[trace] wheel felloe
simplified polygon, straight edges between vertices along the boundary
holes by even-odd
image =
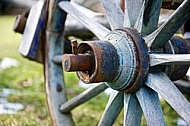
[[[182,38],[177,36],[173,36],[175,37],[172,37],[170,42],[168,42],[165,46],[165,53],[170,54],[190,54],[190,47],[186,41]],[[178,80],[183,78],[186,74],[189,68],[189,65],[167,65],[165,69],[165,72],[172,81]]]

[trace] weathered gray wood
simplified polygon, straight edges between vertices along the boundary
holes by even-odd
[[[162,1],[160,0],[144,0],[141,10],[140,15],[138,18],[136,23],[135,24],[134,28],[136,28],[141,34],[142,35],[146,35],[151,33],[157,28],[159,16],[160,15],[160,11],[162,3]]]
[[[162,48],[167,42],[174,34],[190,16],[190,0],[185,0],[171,16],[155,31],[151,34],[144,38],[146,43],[147,43],[147,46],[153,48]]]
[[[58,63],[56,64],[61,64],[62,63],[63,55],[57,55],[53,57],[53,62]]]
[[[190,64],[190,54],[149,54],[150,62],[150,66],[161,65],[172,65],[170,64],[183,65]]]
[[[110,24],[112,30],[117,28],[121,28],[123,27],[124,15],[122,10],[121,9],[121,8],[118,3],[114,0],[110,0],[109,2],[106,0],[100,0],[103,7],[107,15],[108,20]]]
[[[190,31],[188,31],[184,33],[183,38],[185,39],[189,39],[190,37]]]
[[[105,109],[100,121],[98,125],[99,126],[112,126],[115,121],[117,118],[123,107],[123,93],[115,91],[113,95],[110,95],[110,98]]]
[[[174,82],[175,86],[183,93],[190,95],[190,82],[189,78],[190,80],[189,76],[186,75],[183,79],[175,81]]]
[[[145,83],[145,84],[160,94],[174,109],[187,123],[189,126],[190,124],[190,104],[180,91],[178,90],[172,82],[167,76],[165,73],[149,73],[148,77],[147,75],[147,79]]]
[[[185,32],[183,36],[183,40],[184,38],[190,47],[190,31],[186,32]]]
[[[186,31],[183,36],[183,40],[184,38],[190,46],[190,31]]]
[[[63,113],[67,113],[71,111],[71,110],[84,103],[92,98],[96,96],[105,90],[107,87],[103,82],[102,84],[98,84],[90,88],[89,88],[80,94],[78,95],[66,102],[61,105],[60,110]]]
[[[70,15],[67,15],[67,19],[65,25],[64,35],[67,37],[70,36],[74,36],[82,39],[83,40],[90,39],[95,36],[94,35],[88,28],[87,28],[81,23]],[[107,28],[110,29],[110,27],[109,23],[105,14],[101,13],[95,12],[80,5],[73,2],[70,3],[82,12],[93,20],[100,23],[101,24]],[[87,1],[88,3],[88,0]]]
[[[154,126],[158,125],[161,126],[165,126],[165,122],[164,121],[162,109],[160,103],[159,98],[157,93],[151,89],[147,87],[141,87],[136,93],[137,98],[140,103],[142,109],[145,117],[146,119],[147,125],[152,126],[150,125]]]
[[[124,126],[140,126],[141,122],[142,112],[142,110],[138,101],[135,95],[136,94],[125,93],[124,96]]]
[[[43,42],[38,38],[40,38],[40,34],[44,26],[45,14],[42,12],[46,11],[44,10],[45,2],[43,1],[39,1],[31,7],[29,15],[27,19],[26,25],[24,30],[22,39],[21,43],[19,47],[19,53],[23,56],[36,61],[42,62],[42,56],[40,48],[40,44]]]
[[[97,0],[71,0],[85,7],[90,8],[91,8],[95,5],[99,3],[99,1]]]
[[[87,29],[84,25],[74,18],[72,16],[68,15],[67,18],[65,25],[64,35],[67,37],[70,36],[74,36],[82,39],[83,40],[87,39],[91,38],[90,39],[95,36],[89,29],[88,31],[88,27]],[[92,20],[94,20],[98,22],[109,29],[110,29],[109,23],[106,16],[104,15],[91,15],[94,13],[90,14],[92,18]]]
[[[80,5],[77,3],[71,1],[70,3],[76,8],[82,12],[83,12],[83,14],[87,15],[92,18],[95,16],[103,16],[103,14],[101,13],[96,12],[89,9],[83,6],[85,5],[81,4],[83,5]]]
[[[67,12],[68,13],[79,21],[84,25],[91,31],[100,39],[102,39],[111,31],[102,25],[94,21],[90,18],[81,12],[70,3],[71,2],[65,1],[63,1],[59,3],[60,8]]]
[[[52,122],[52,125],[57,126],[63,125],[66,126],[70,126],[74,125],[72,118],[70,113],[64,114],[62,114],[59,110],[61,104],[65,102],[66,102],[66,91],[63,80],[63,73],[62,66],[56,64],[52,61],[54,56],[59,54],[63,54],[63,35],[64,23],[66,18],[66,14],[57,7],[57,3],[61,1],[59,0],[50,0],[49,3],[49,7],[48,20],[46,33],[45,54],[45,65],[44,63],[45,69],[45,83],[46,93],[49,111]]]
[[[123,26],[126,27],[132,27],[135,25],[135,21],[136,22],[140,12],[140,10],[142,6],[143,1],[141,0],[125,0],[125,9],[124,22]]]

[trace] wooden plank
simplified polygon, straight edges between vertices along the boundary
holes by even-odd
[[[37,61],[42,62],[42,56],[40,48],[40,44],[42,43],[40,39],[40,32],[41,34],[43,27],[44,29],[45,19],[45,2],[40,0],[41,1],[39,1],[31,7],[29,15],[27,19],[26,25],[24,30],[22,39],[21,43],[19,47],[19,53],[23,56],[29,58],[29,59]]]
[[[150,62],[150,66],[163,65],[169,65],[173,64],[180,65],[185,65],[190,64],[190,54],[149,54]]]
[[[143,111],[144,115],[146,119],[147,125],[151,125],[155,126],[157,125],[161,126],[165,126],[165,122],[164,121],[162,109],[160,103],[159,98],[157,93],[151,89],[147,87],[141,87],[136,93],[137,98],[140,104]]]
[[[123,93],[115,91],[114,94],[110,95],[110,98],[108,102],[104,112],[98,125],[99,126],[112,126],[115,121],[117,118],[123,107]]]
[[[108,87],[103,83],[104,84],[98,84],[90,88],[89,88],[80,94],[78,95],[66,102],[61,105],[60,110],[63,113],[67,113],[71,111],[73,109],[89,100],[94,97],[98,95],[102,92]]]
[[[157,28],[159,16],[160,15],[160,11],[162,3],[162,1],[160,0],[144,0],[141,10],[140,15],[138,18],[136,23],[135,24],[134,28],[136,28],[143,36],[151,33]]]
[[[79,21],[86,27],[96,35],[99,39],[102,39],[111,31],[105,27],[104,26],[100,24],[95,21],[94,21],[90,18],[81,12],[70,3],[71,2],[65,1],[63,1],[58,4],[61,9],[62,9],[68,13]]]
[[[124,18],[124,22],[123,26],[126,27],[134,27],[135,23],[136,22],[140,12],[143,2],[142,0],[125,0],[125,11],[124,11],[125,13]]]
[[[147,75],[147,79],[145,83],[145,84],[160,94],[173,108],[187,123],[189,126],[190,124],[190,104],[180,91],[175,86],[171,80],[169,79],[165,73],[149,73],[148,77]]]
[[[155,31],[151,34],[144,38],[146,43],[147,43],[147,46],[153,48],[162,48],[174,34],[190,16],[190,2],[189,0],[185,0],[171,16]]]
[[[124,126],[140,126],[141,122],[142,112],[142,110],[138,101],[135,95],[136,94],[132,94],[126,93],[124,95]]]
[[[63,80],[63,74],[62,65],[58,65],[56,64],[52,61],[54,56],[59,54],[63,54],[63,37],[64,23],[66,19],[66,13],[62,11],[58,8],[57,3],[61,0],[49,0],[49,4],[48,19],[46,33],[45,52],[44,50],[45,58],[44,69],[45,79],[45,83],[46,93],[49,111],[51,119],[52,125],[57,126],[63,125],[66,126],[73,126],[74,124],[70,113],[64,114],[61,113],[59,109],[61,104],[67,101],[66,95],[66,91],[65,86]]]
[[[106,0],[100,0],[103,7],[107,15],[108,20],[110,24],[112,30],[117,28],[121,28],[123,27],[124,15],[122,10],[121,9],[121,8],[118,3],[114,0],[110,0],[109,2]]]

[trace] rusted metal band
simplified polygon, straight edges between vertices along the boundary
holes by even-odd
[[[136,54],[135,52],[136,58],[136,62],[137,60],[135,74],[134,80],[130,82],[129,86],[127,87],[123,90],[121,91],[128,92],[133,92],[137,90],[143,85],[146,78],[148,74],[149,70],[149,59],[148,50],[146,46],[144,41],[140,35],[136,30],[127,28],[128,29],[124,29],[127,35],[130,36],[133,41],[136,48]]]
[[[89,53],[89,52],[93,54],[94,58],[94,66],[93,71],[89,72],[83,71],[78,71],[77,74],[82,81],[86,83],[95,82],[109,82],[113,80],[117,73],[117,72],[119,65],[118,61],[118,56],[116,51],[114,47],[111,43],[103,41],[97,41],[93,42],[84,42],[79,44],[78,48],[78,52],[79,54],[82,53],[82,54]]]

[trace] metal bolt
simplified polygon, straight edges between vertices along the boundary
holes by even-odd
[[[61,88],[63,87],[59,84],[58,83],[56,88],[58,92],[61,92],[63,88]]]
[[[73,54],[77,54],[77,49],[78,43],[76,39],[72,39],[74,40],[71,40],[72,52]]]
[[[26,21],[27,19],[21,15],[18,15],[16,18],[16,19],[14,23],[13,30],[16,32],[23,34],[26,23]]]

